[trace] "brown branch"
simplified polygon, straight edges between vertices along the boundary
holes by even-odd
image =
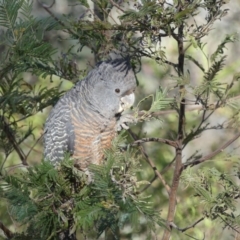
[[[43,135],[42,133],[41,135],[35,142],[32,146],[29,146],[29,145],[25,143],[25,145],[29,147],[30,149],[27,154],[26,157],[27,158],[33,150],[38,153],[42,154],[42,152],[40,151],[38,151],[35,149],[34,148],[41,139],[42,139]]]
[[[175,225],[176,224],[172,224],[171,227],[173,227],[182,232],[184,232],[191,228],[193,228],[199,223],[205,219],[205,217],[203,217],[201,218],[189,226],[184,228],[180,228]]]
[[[121,11],[124,12],[124,9],[123,9],[117,4],[112,0],[110,0],[111,4],[117,8]]]
[[[11,239],[14,235],[0,220],[0,228],[8,239]]]
[[[185,118],[185,99],[184,94],[185,86],[180,84],[179,89],[179,93],[181,98],[179,110],[178,134],[177,138],[177,142],[178,146],[176,149],[176,156],[174,173],[169,199],[169,205],[168,210],[167,223],[169,224],[169,228],[165,229],[164,234],[162,239],[164,240],[168,240],[170,238],[171,232],[171,227],[170,223],[172,223],[174,219],[176,206],[177,202],[176,200],[177,192],[180,180],[182,163],[182,148],[184,136]],[[184,56],[183,35],[183,31],[184,27],[183,23],[179,26],[178,31],[178,37],[176,40],[178,44],[178,51],[179,55],[178,60],[178,76],[182,76],[184,72]],[[181,7],[180,5],[179,12],[183,11],[182,10]]]
[[[138,146],[142,144],[142,143],[151,142],[158,142],[165,143],[165,144],[173,147],[176,148],[178,147],[177,143],[174,141],[169,140],[167,139],[157,138],[151,137],[153,138],[144,138],[137,140],[132,143],[131,142],[131,146]]]
[[[145,151],[144,146],[143,148],[142,143],[140,147],[139,147],[142,154],[153,170],[155,174],[155,176],[156,176],[160,179],[166,190],[169,195],[170,193],[170,188],[161,174],[157,169],[157,168],[154,163],[149,157]],[[134,140],[137,141],[137,136],[129,129],[128,131]]]
[[[171,162],[170,162],[162,169],[161,174],[165,174],[171,167],[175,161],[176,159],[176,155]]]
[[[175,161],[175,156],[174,159],[163,168],[160,173],[162,175],[166,173],[170,168]],[[153,182],[157,179],[157,175],[155,173],[155,176],[150,180],[149,184],[144,187],[140,192],[141,193],[145,191],[146,189],[150,187]]]
[[[27,160],[27,158],[23,151],[22,150],[19,146],[14,136],[15,135],[13,135],[8,123],[6,121],[2,115],[0,118],[3,124],[3,130],[6,135],[8,139],[11,143],[14,149],[17,153],[23,165],[29,166],[28,165],[28,164],[26,160]]]
[[[185,107],[185,112],[189,112],[197,110],[199,111],[202,110],[209,110],[211,111],[215,109],[221,108],[224,101],[222,101],[222,104],[217,101],[208,105],[207,107],[201,104],[197,103],[194,104],[196,105],[192,105],[188,107]],[[173,114],[173,113],[177,113],[176,110],[170,109],[172,110],[164,110],[153,112],[151,114],[152,117],[156,117],[164,115]],[[240,99],[240,95],[238,95],[231,98],[225,100],[225,104],[226,103],[236,100]],[[139,111],[138,114],[139,117],[146,115],[146,111]],[[186,106],[186,103],[185,104]]]
[[[155,58],[155,61],[162,61],[162,62],[171,66],[175,68],[178,66],[176,63],[171,62],[164,59],[159,58]],[[142,55],[151,59],[152,59],[152,55],[140,50],[139,48],[132,46],[133,49],[136,50]]]
[[[212,158],[221,152],[230,145],[236,140],[240,137],[240,131],[239,133],[235,135],[235,136],[220,147],[211,153],[207,155],[206,156],[194,161],[183,164],[182,169],[181,167],[181,171],[185,169],[189,166],[191,166],[191,167],[195,165],[197,165],[211,159]]]
[[[238,230],[230,224],[219,214],[218,215],[218,216],[226,225],[227,226],[239,234],[240,234],[240,231]]]

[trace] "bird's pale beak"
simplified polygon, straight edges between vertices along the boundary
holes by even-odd
[[[132,93],[131,93],[127,95],[126,95],[120,99],[119,113],[120,112],[121,112],[125,110],[130,108],[134,103],[135,99],[135,95],[133,91]]]

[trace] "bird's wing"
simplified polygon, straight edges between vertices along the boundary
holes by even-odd
[[[63,159],[66,152],[70,152],[71,153],[74,147],[74,140],[73,127],[71,123],[70,114],[71,110],[65,98],[62,98],[56,105],[52,110],[47,120],[45,125],[44,140],[45,144],[44,155],[45,159],[49,160],[53,163],[57,163]]]

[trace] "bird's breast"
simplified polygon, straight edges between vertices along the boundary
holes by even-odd
[[[77,117],[72,116],[72,122],[74,126],[74,141],[73,158],[76,159],[76,163],[77,167],[83,170],[87,169],[89,164],[95,164],[99,165],[103,162],[104,156],[104,149],[107,149],[111,147],[112,141],[115,136],[115,130],[116,120],[114,119],[106,121],[101,121],[98,119],[92,117],[90,121],[80,122]]]

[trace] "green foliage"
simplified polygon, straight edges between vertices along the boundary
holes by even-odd
[[[238,38],[237,34],[234,34],[230,35],[226,35],[225,39],[223,39],[223,40],[218,46],[214,53],[212,54],[210,58],[212,62],[215,62],[217,58],[221,57],[223,55],[224,51],[225,48],[226,50],[226,44],[235,42],[239,39]]]
[[[211,56],[210,59],[205,54],[204,50],[205,44],[198,42],[198,48],[202,51],[203,55],[207,62],[209,66],[207,70],[204,69],[202,64],[191,56],[187,55],[186,58],[193,62],[197,66],[203,71],[203,79],[199,85],[191,88],[193,88],[193,93],[196,97],[199,102],[204,105],[204,107],[208,109],[213,107],[217,107],[224,106],[228,102],[228,98],[231,97],[230,92],[231,89],[238,80],[238,74],[236,73],[231,83],[226,85],[226,82],[222,82],[221,78],[218,75],[223,71],[226,64],[225,60],[227,56],[225,50],[227,46],[226,45],[238,40],[236,33],[231,35],[226,35],[222,43],[218,45],[216,49]],[[219,101],[217,106],[209,106],[209,98],[214,99],[218,99]]]
[[[7,29],[4,29],[1,35],[1,43],[5,48],[5,50],[1,56],[1,76],[6,76],[12,71],[17,74],[27,71],[37,75],[42,75],[46,77],[49,74],[56,74],[56,70],[50,66],[53,61],[52,56],[55,51],[53,47],[43,39],[45,31],[49,31],[54,27],[55,23],[49,18],[45,20],[38,20],[29,14],[32,7],[32,1],[24,1],[20,0],[14,1],[13,0],[7,1],[3,0],[0,6],[0,24]],[[31,41],[29,41],[29,36],[31,36]]]
[[[128,225],[136,229],[140,223],[140,219],[143,219],[148,226],[149,233],[155,229],[155,223],[163,227],[164,225],[159,213],[152,209],[146,197],[141,197],[138,192],[139,187],[142,185],[137,178],[137,174],[139,170],[139,164],[135,149],[123,152],[118,146],[117,142],[115,142],[112,149],[106,152],[107,159],[102,166],[91,165],[89,170],[94,181],[88,184],[88,177],[82,172],[78,170],[73,166],[73,162],[67,156],[60,166],[56,168],[46,161],[15,176],[6,176],[0,190],[0,197],[4,198],[8,201],[10,214],[18,222],[26,225],[27,229],[25,237],[32,236],[37,239],[58,239],[58,234],[63,231],[70,229],[70,234],[74,234],[77,229],[81,229],[83,235],[92,235],[94,230],[95,239],[100,236],[102,232],[110,228],[112,232],[116,234],[116,229],[121,228]]]
[[[0,132],[0,149],[4,152],[5,156],[3,160],[0,164],[0,172],[9,155],[13,150],[17,151],[23,163],[26,161],[26,157],[19,145],[32,135],[34,127],[30,124],[24,134],[19,131],[19,125],[24,120],[36,114],[49,106],[54,104],[63,92],[59,90],[60,85],[56,87],[50,88],[36,84],[31,83],[23,77],[23,73],[29,73],[44,78],[47,76],[53,77],[53,74],[61,76],[57,68],[53,67],[55,64],[53,57],[56,51],[51,44],[44,40],[46,33],[55,27],[57,23],[50,18],[44,19],[38,19],[32,15],[32,1],[12,0],[4,0],[0,2],[0,24],[2,27],[0,37],[0,46],[2,50],[0,56],[0,122],[0,127],[3,131]]]
[[[202,214],[209,218],[213,220],[218,220],[223,223],[225,227],[229,227],[234,228],[240,224],[240,215],[236,213],[236,200],[239,196],[240,187],[236,184],[232,174],[227,173],[220,171],[213,167],[214,168],[206,168],[199,170],[194,174],[189,168],[182,176],[182,181],[185,186],[193,188],[194,192],[195,192],[194,196],[199,199],[199,203],[200,203],[204,210]],[[239,166],[236,169],[236,173],[238,172]]]
[[[159,111],[163,109],[168,108],[174,103],[174,99],[168,97],[168,89],[164,89],[158,88],[160,89],[156,90],[155,97],[153,94],[149,96],[146,97],[140,101],[139,102],[134,110],[135,111],[135,115],[138,116],[138,112],[141,104],[145,101],[150,98],[152,98],[152,102],[150,107],[148,111],[143,111],[144,113],[138,120],[138,121],[149,120],[153,118],[152,115],[155,112]]]

